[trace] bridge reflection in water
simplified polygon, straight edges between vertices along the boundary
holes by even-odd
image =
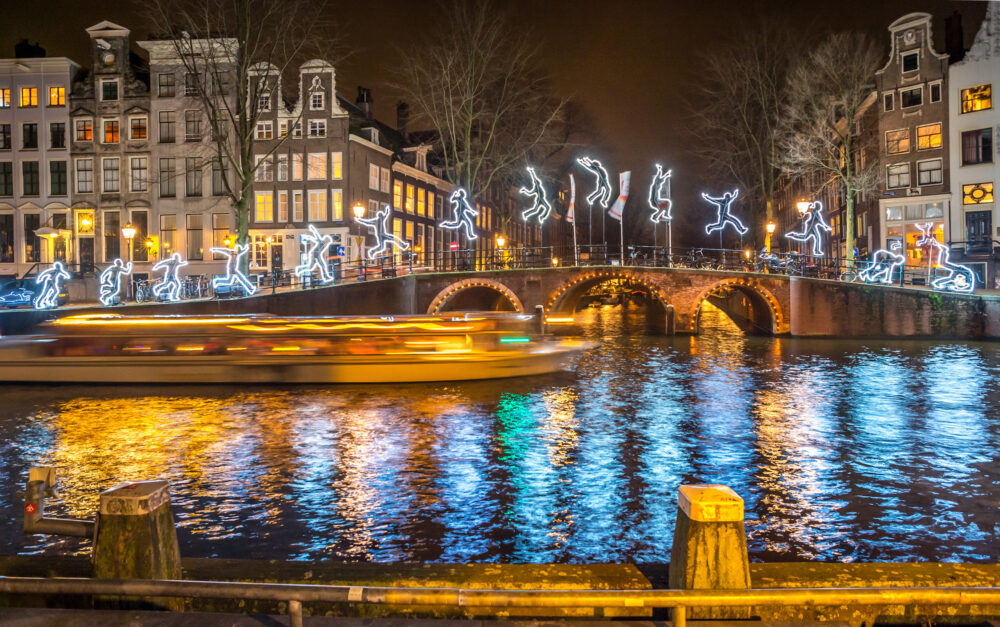
[[[1000,531],[995,513],[1000,496],[1000,385],[1000,347],[991,344],[816,341],[746,337],[708,304],[703,309],[701,336],[643,338],[645,307],[592,307],[578,313],[581,330],[603,340],[569,373],[526,380],[453,384],[316,388],[153,387],[149,388],[4,387],[5,413],[1,420],[0,553],[86,552],[84,540],[21,535],[19,492],[29,465],[61,466],[65,514],[92,515],[99,490],[127,479],[163,477],[172,483],[183,553],[189,556],[398,561],[668,561],[678,484],[703,480],[731,485],[747,500],[750,552],[755,559],[1000,561]]]

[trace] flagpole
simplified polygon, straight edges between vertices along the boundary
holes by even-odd
[[[620,226],[620,255],[621,265],[624,266],[624,240],[623,219],[623,215],[619,218]]]
[[[668,256],[668,266],[672,268],[672,219],[667,221]],[[667,184],[667,194],[668,198],[671,202],[671,219],[672,217],[672,208],[671,179],[668,177]]]

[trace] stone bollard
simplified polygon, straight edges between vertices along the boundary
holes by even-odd
[[[95,578],[110,579],[169,579],[178,580],[182,578],[181,561],[167,481],[145,481],[123,484],[103,492],[100,497],[100,507],[93,552],[93,572]],[[177,610],[184,609],[184,600],[176,598],[150,599],[153,604]]]
[[[669,577],[670,588],[677,589],[748,589],[750,585],[749,564],[744,523],[744,502],[731,488],[720,485],[703,484],[699,485],[684,485],[679,488],[679,504],[671,554]],[[695,609],[689,612],[689,618],[742,619],[750,618],[750,607],[733,607],[729,608]]]

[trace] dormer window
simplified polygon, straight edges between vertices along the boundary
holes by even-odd
[[[324,109],[325,105],[325,93],[320,91],[312,93],[310,97],[310,110],[320,110]]]
[[[258,107],[260,111],[271,111],[270,102],[271,98],[269,93],[263,93],[258,96]]]
[[[918,87],[912,89],[902,90],[900,94],[901,108],[915,107],[922,105],[922,87]]]
[[[902,58],[901,63],[903,72],[911,72],[919,70],[919,52],[914,51],[902,54]]]
[[[101,101],[117,101],[119,98],[119,87],[117,79],[101,80]]]

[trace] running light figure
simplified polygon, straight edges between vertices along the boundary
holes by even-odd
[[[656,164],[656,172],[653,177],[649,190],[648,203],[649,207],[653,210],[653,214],[650,219],[653,223],[658,224],[662,221],[668,221],[672,220],[671,210],[672,206],[672,202],[665,189],[669,182],[672,173],[671,169],[664,173],[660,164]]]
[[[390,216],[390,210],[388,205],[383,205],[382,209],[376,212],[375,217],[370,219],[364,218],[356,218],[357,222],[366,226],[372,229],[376,242],[376,246],[369,249],[367,252],[368,259],[373,261],[377,256],[385,254],[391,251],[392,246],[398,247],[401,251],[405,251],[409,249],[409,244],[396,237],[391,231],[387,224]]]
[[[595,176],[595,190],[585,198],[589,205],[593,205],[595,201],[599,201],[602,208],[607,209],[611,200],[612,192],[609,176],[607,171],[598,160],[587,157],[577,158],[577,162]]]
[[[35,280],[36,284],[41,284],[42,288],[40,294],[34,299],[33,306],[37,309],[50,309],[58,306],[58,296],[62,289],[62,282],[72,278],[61,261],[54,261],[52,267],[39,273]]]
[[[333,246],[333,239],[329,234],[321,235],[312,223],[309,227],[309,233],[302,235],[302,239],[308,244],[305,254],[305,262],[294,269],[295,276],[301,279],[306,276],[310,276],[314,270],[318,272],[320,281],[325,284],[333,283],[334,279],[330,272],[326,262],[329,248]],[[359,222],[366,223],[358,218]]]
[[[892,284],[892,277],[897,267],[901,265],[905,262],[905,256],[883,249],[875,251],[871,265],[861,270],[858,274],[858,278],[867,283],[875,283]],[[892,251],[896,251],[902,248],[900,241],[893,241],[890,247]]]
[[[451,205],[453,215],[451,220],[439,223],[439,227],[452,230],[464,229],[467,239],[472,240],[477,239],[475,225],[472,217],[479,215],[477,210],[471,206],[468,200],[468,195],[466,190],[462,188],[458,188],[451,195],[449,201]]]
[[[808,209],[803,212],[803,224],[801,232],[787,232],[785,236],[796,241],[805,242],[811,241],[811,255],[820,257],[824,256],[822,244],[822,232],[830,232],[833,228],[827,224],[823,218],[822,213],[822,203],[819,201],[814,201],[809,204]]]
[[[532,217],[537,217],[539,224],[543,224],[551,214],[552,208],[542,183],[535,173],[534,168],[528,166],[527,170],[533,186],[529,189],[524,187],[519,188],[519,193],[533,198],[533,206],[521,213],[522,220],[528,223]]]
[[[922,224],[916,224],[917,228],[921,230],[921,235],[916,242],[917,246],[931,245],[937,255],[935,265],[948,271],[948,275],[933,280],[931,284],[934,289],[965,293],[972,293],[975,287],[975,276],[971,269],[963,265],[951,263],[949,259],[950,254],[948,248],[935,238],[932,231],[934,226],[932,222]]]
[[[160,281],[152,289],[154,298],[174,302],[179,301],[181,297],[181,283],[179,275],[179,269],[184,266],[189,265],[187,261],[182,260],[180,253],[174,252],[171,256],[159,262],[152,267],[153,272],[163,269],[164,273]]]
[[[120,259],[115,259],[112,264],[99,274],[99,301],[105,306],[120,304],[121,300],[120,294],[123,286],[122,277],[131,274],[133,267],[131,261],[127,265]]]
[[[257,288],[241,270],[241,259],[246,257],[250,249],[250,244],[237,244],[232,248],[210,248],[211,252],[226,256],[226,273],[224,277],[217,276],[213,278],[212,283],[213,289],[216,290],[220,287],[227,287],[231,289],[236,285],[242,286],[245,295],[252,295],[256,292]]]
[[[711,204],[716,205],[717,209],[717,222],[706,225],[705,230],[708,235],[716,231],[724,230],[727,224],[730,224],[740,235],[744,235],[749,229],[742,224],[742,222],[731,213],[731,206],[738,196],[739,190],[737,189],[732,192],[725,192],[721,198],[712,197],[705,193],[701,194],[702,198]]]

